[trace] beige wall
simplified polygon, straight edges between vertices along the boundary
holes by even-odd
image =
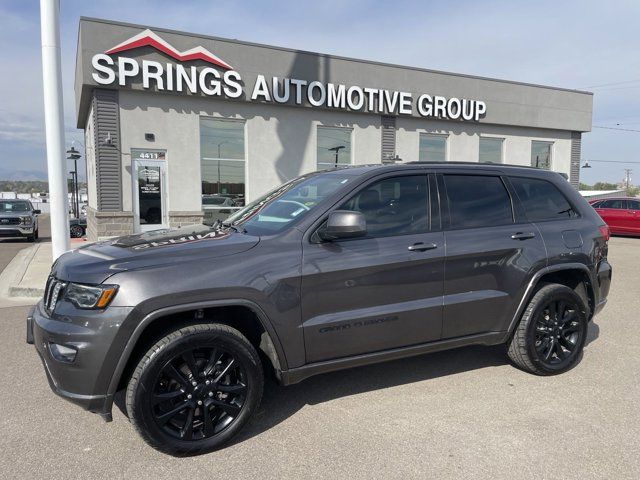
[[[408,118],[398,118],[396,124],[397,131],[396,144],[397,153],[404,161],[418,159],[419,155],[419,133],[433,133],[447,135],[447,161],[466,161],[477,162],[479,158],[479,140],[481,136],[503,138],[503,163],[531,166],[531,141],[536,140],[553,142],[552,153],[552,169],[569,175],[570,167],[571,133],[566,131],[537,129],[488,125],[482,124],[453,124],[449,122],[423,120]]]
[[[168,205],[168,211],[192,211],[200,208],[200,153],[199,120],[201,115],[245,120],[246,196],[250,201],[287,180],[304,173],[316,170],[316,134],[318,125],[335,126],[352,128],[352,162],[356,164],[379,163],[381,138],[379,115],[360,115],[280,106],[243,104],[190,97],[152,94],[124,90],[119,92],[123,179],[123,211],[132,211],[131,160],[131,148],[167,149]],[[145,141],[145,133],[154,133],[155,142]]]
[[[165,149],[167,153],[168,199],[168,212],[193,212],[200,209],[200,153],[199,120],[202,115],[245,120],[246,198],[250,201],[287,180],[296,176],[316,169],[316,134],[318,125],[347,127],[352,129],[352,164],[380,163],[381,159],[380,116],[259,104],[246,104],[200,98],[121,90],[119,95],[122,148],[123,211],[132,211],[131,162],[130,152],[132,148]],[[569,174],[571,141],[570,132],[479,124],[466,124],[397,117],[396,153],[405,161],[418,160],[420,132],[448,134],[447,156],[449,161],[478,161],[479,135],[497,136],[505,139],[504,148],[504,162],[530,166],[531,140],[548,140],[553,142],[552,163],[554,170]],[[145,141],[145,133],[154,133],[155,142]]]

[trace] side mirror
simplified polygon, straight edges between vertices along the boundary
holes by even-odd
[[[37,215],[40,214],[41,214],[41,210],[39,209],[35,209],[34,208],[33,213]]]
[[[319,237],[325,241],[331,241],[335,240],[360,237],[366,235],[366,221],[363,214],[359,212],[343,210],[336,210],[329,215],[325,226],[321,228],[318,232]]]

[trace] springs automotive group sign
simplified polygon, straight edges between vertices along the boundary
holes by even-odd
[[[308,105],[315,107],[385,114],[414,115],[416,111],[419,116],[454,120],[477,121],[486,114],[486,103],[479,100],[433,95],[426,93],[415,96],[410,92],[297,79],[258,74],[250,88],[245,85],[240,72],[236,71],[231,65],[201,46],[184,51],[180,51],[148,29],[100,54],[92,56],[93,78],[97,84],[127,86],[137,79],[141,79],[143,89],[172,92],[196,94],[234,99],[247,98],[253,101],[282,104]],[[123,52],[143,47],[152,47],[177,61],[164,63],[145,59],[140,60],[123,56]],[[199,68],[189,63],[199,61],[210,65]]]

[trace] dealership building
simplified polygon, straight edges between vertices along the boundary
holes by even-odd
[[[88,187],[88,234],[89,240],[165,227],[174,227],[222,218],[282,183],[301,174],[333,166],[418,161],[464,161],[530,165],[562,172],[575,187],[579,178],[581,135],[592,128],[592,93],[376,62],[97,19],[81,18],[79,28],[75,83],[78,128],[84,129]]]

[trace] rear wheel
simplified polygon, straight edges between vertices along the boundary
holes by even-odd
[[[126,394],[127,411],[134,426],[145,441],[158,450],[174,455],[184,455],[197,454],[215,450],[233,437],[244,425],[257,408],[261,399],[264,379],[260,359],[255,349],[241,333],[230,327],[218,324],[202,324],[182,328],[169,334],[153,346],[140,361],[129,382]]]
[[[515,364],[522,369],[538,375],[550,375],[562,373],[570,369],[580,361],[588,329],[588,322],[585,305],[581,297],[571,288],[557,284],[549,284],[539,289],[529,303],[508,346],[508,355]]]

